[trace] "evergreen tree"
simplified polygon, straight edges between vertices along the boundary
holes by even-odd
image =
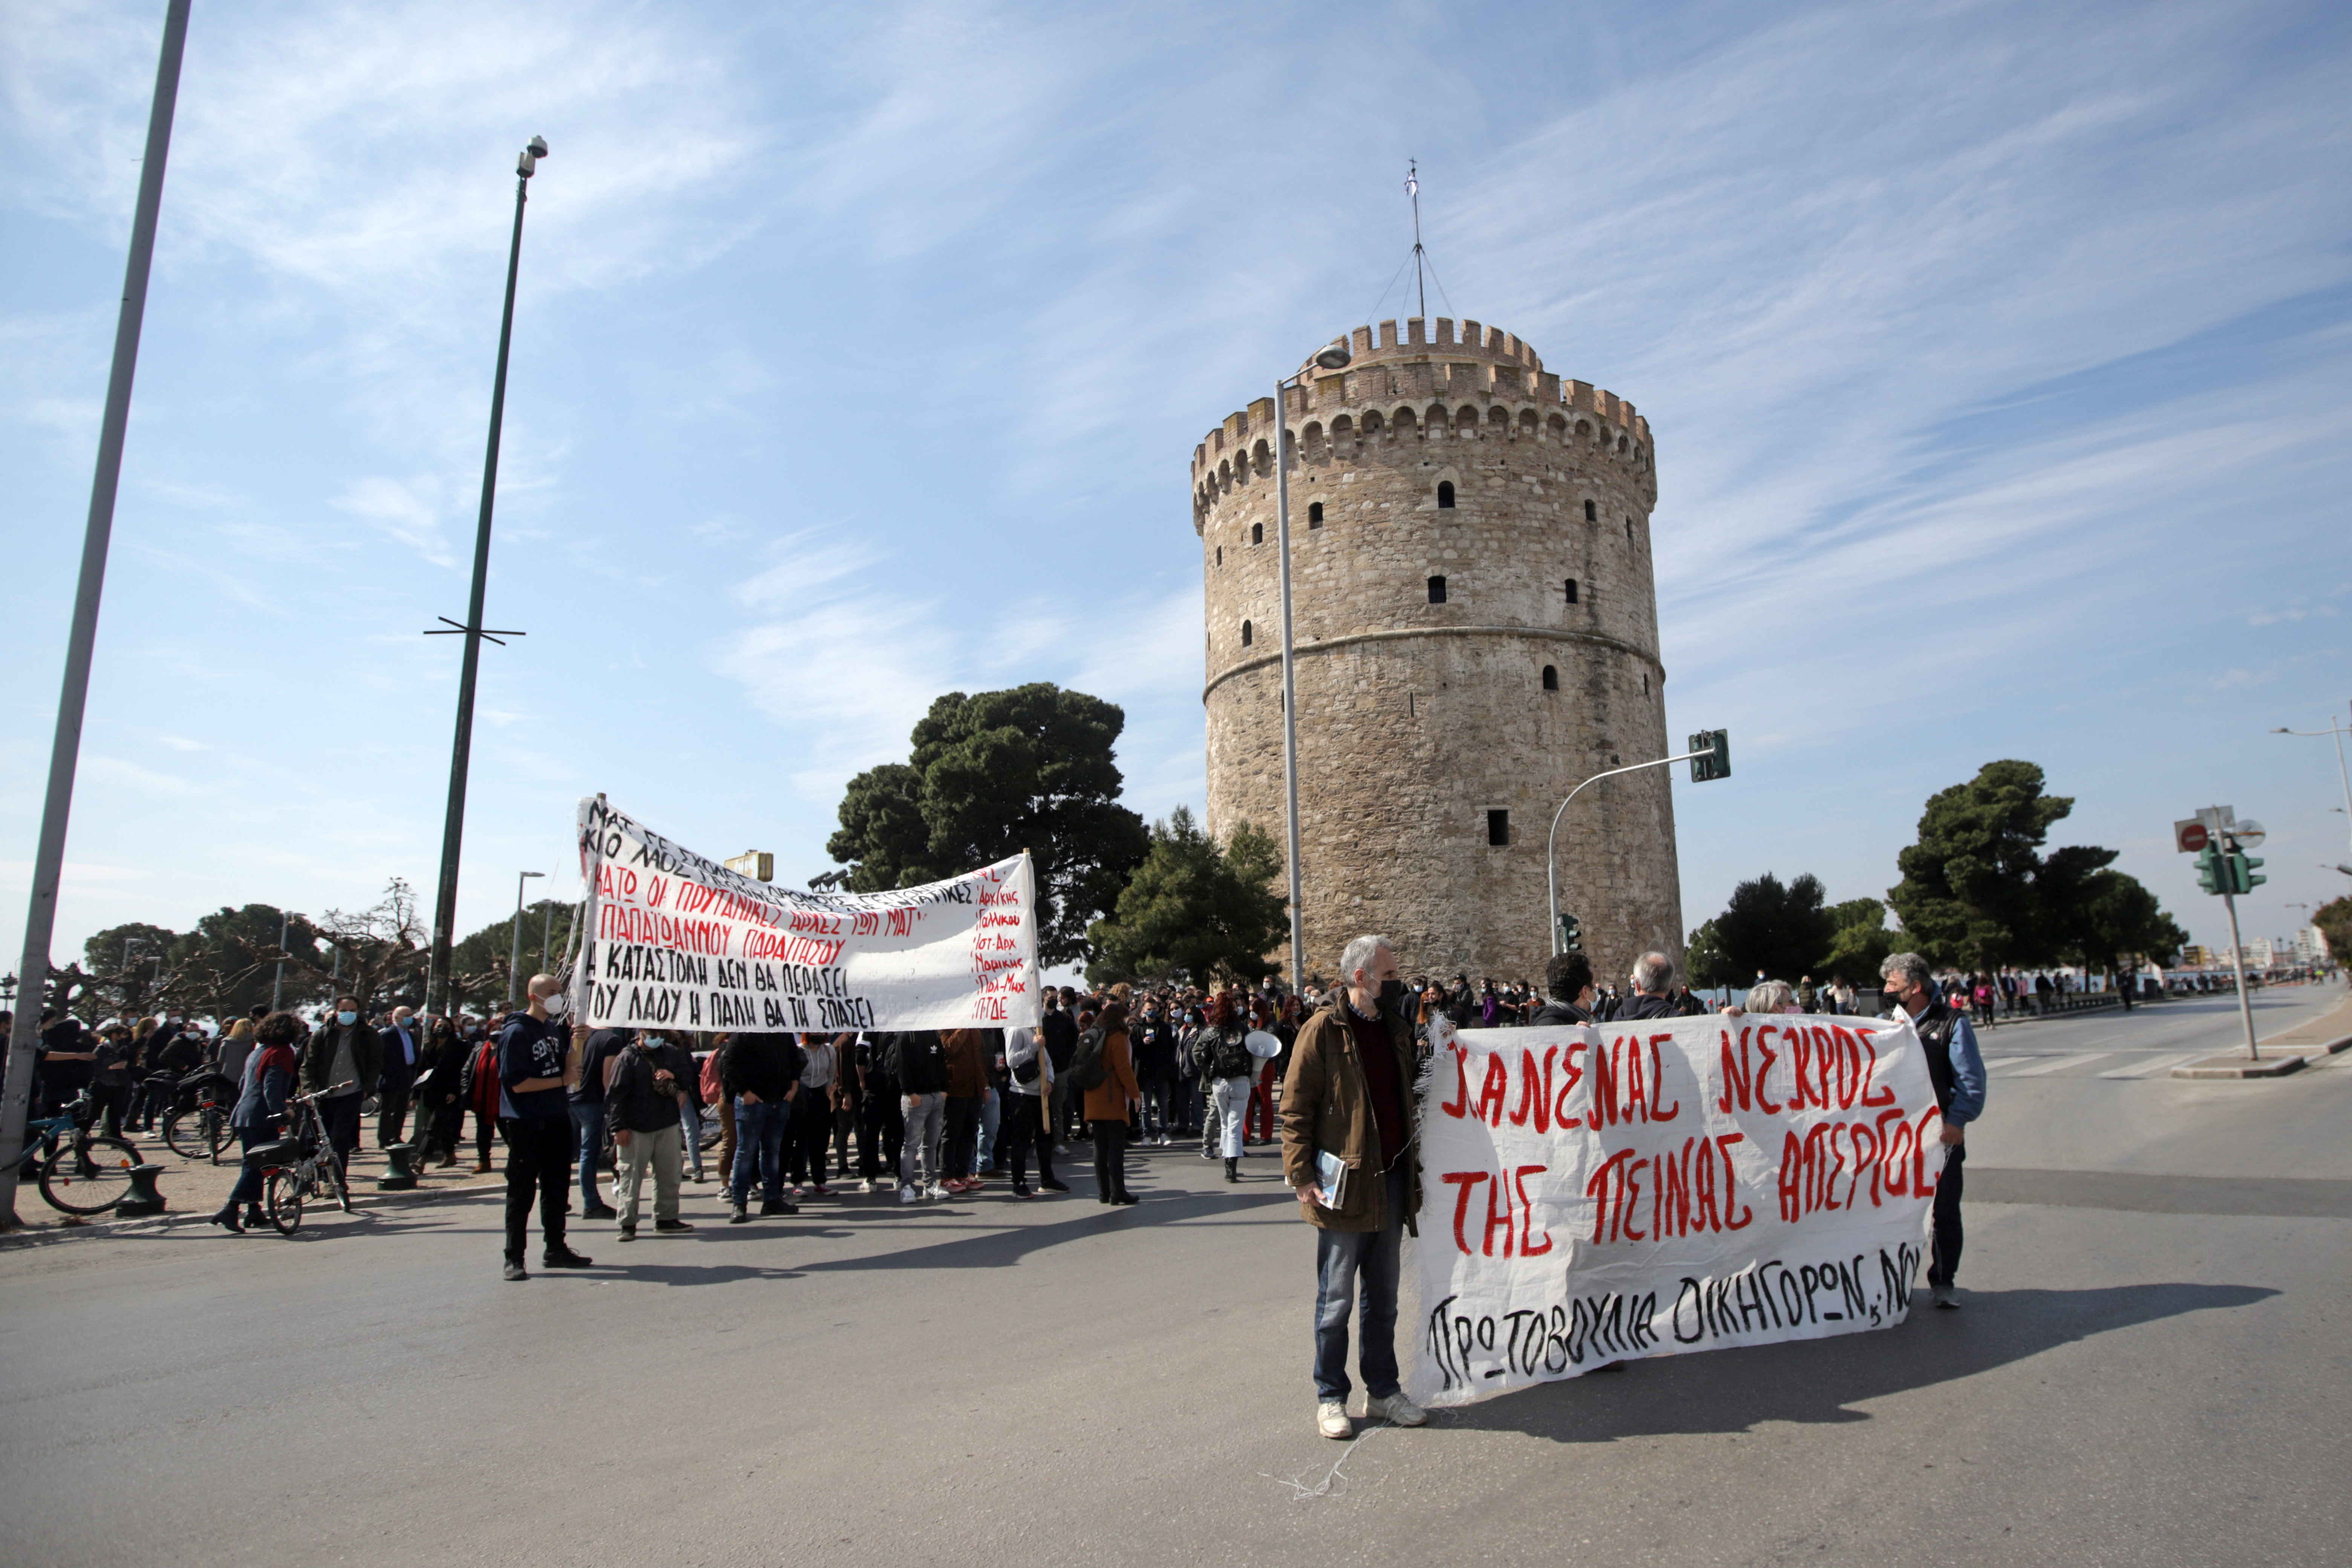
[[[1288,931],[1286,900],[1271,886],[1284,868],[1274,841],[1248,825],[1240,826],[1223,847],[1200,829],[1187,808],[1179,805],[1167,820],[1150,829],[1150,848],[1118,900],[1116,914],[1093,924],[1087,936],[1098,959],[1087,968],[1089,982],[1175,979],[1205,985],[1228,981],[1255,984],[1280,971],[1265,955],[1282,946]]]

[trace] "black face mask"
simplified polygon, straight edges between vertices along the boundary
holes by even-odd
[[[1381,982],[1379,995],[1382,1007],[1391,1011],[1398,1010],[1406,994],[1406,988],[1401,979],[1391,978]]]

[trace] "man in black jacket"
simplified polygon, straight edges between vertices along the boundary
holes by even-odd
[[[940,1150],[950,1070],[943,1043],[938,1031],[906,1031],[893,1036],[885,1054],[888,1070],[898,1085],[904,1126],[900,1172],[900,1203],[908,1205],[926,1195],[947,1197],[940,1168]]]
[[[1066,1097],[1063,1085],[1063,1075],[1074,1058],[1078,1041],[1074,989],[1046,987],[1042,994],[1044,1007],[1040,1026],[1044,1047],[1054,1071],[1054,1082],[1045,1118],[1049,1128],[1048,1140],[1059,1152],[1066,1121]]]
[[[782,1196],[783,1165],[782,1152],[803,1066],[803,1055],[790,1032],[735,1034],[720,1058],[720,1083],[734,1103],[738,1142],[730,1191],[732,1207],[730,1224],[748,1223],[750,1192],[755,1179],[761,1185],[762,1215],[797,1214],[798,1208]]]
[[[1591,1007],[1597,997],[1589,957],[1580,952],[1557,953],[1548,963],[1546,986],[1548,1000],[1532,1016],[1531,1025],[1589,1024],[1595,1021]]]
[[[611,1059],[604,1096],[605,1119],[619,1155],[621,1193],[618,1230],[621,1241],[634,1241],[638,1223],[644,1177],[650,1164],[655,1181],[655,1230],[678,1233],[692,1228],[678,1216],[682,1158],[680,1106],[685,1095],[675,1060],[661,1041],[640,1038],[629,1039]]]
[[[348,1172],[349,1159],[360,1141],[361,1111],[363,1097],[376,1082],[382,1067],[382,1041],[377,1030],[363,1021],[358,998],[347,995],[337,998],[336,1010],[314,1030],[301,1055],[299,1073],[300,1091],[307,1094],[335,1089],[340,1092],[318,1100],[317,1108],[341,1168]]]
[[[377,1139],[380,1151],[403,1140],[422,1047],[411,1007],[395,1007],[381,1034],[382,1065],[375,1088],[378,1100]]]
[[[1675,973],[1672,960],[1661,952],[1644,952],[1634,963],[1630,978],[1633,994],[1622,1000],[1609,1016],[1611,1022],[1676,1017],[1679,1013],[1670,994]]]

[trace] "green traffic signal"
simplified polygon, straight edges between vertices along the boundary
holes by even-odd
[[[1572,914],[1562,912],[1558,917],[1559,952],[1566,952],[1580,951],[1580,924],[1577,917]]]
[[[2210,894],[2219,894],[2231,890],[2228,868],[2224,858],[2217,848],[2210,844],[2198,855],[2197,868],[2200,889]]]
[[[1731,776],[1727,731],[1716,730],[1690,735],[1685,750],[1697,754],[1689,758],[1692,782],[1706,782]]]
[[[2265,863],[2262,858],[2247,855],[2242,852],[2234,852],[2229,857],[2233,893],[2240,895],[2249,894],[2253,888],[2265,882],[2267,879],[2252,869]]]

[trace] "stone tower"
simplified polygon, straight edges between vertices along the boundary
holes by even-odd
[[[1306,952],[1309,973],[1334,975],[1344,941],[1368,930],[1392,937],[1407,973],[1540,981],[1549,954],[1544,841],[1552,812],[1576,782],[1618,763],[1672,754],[1664,725],[1649,521],[1656,493],[1652,436],[1630,403],[1546,371],[1534,349],[1500,329],[1442,318],[1356,329],[1345,371],[1306,369],[1285,410],[1292,436],[1291,521]],[[1245,822],[1283,841],[1284,805],[1273,398],[1230,416],[1195,450],[1192,476],[1206,587],[1207,827],[1221,839]],[[1681,956],[1681,921],[1669,777],[1662,768],[1591,785],[1562,819],[1558,865],[1562,909],[1579,915],[1598,976],[1619,983],[1645,947]]]

